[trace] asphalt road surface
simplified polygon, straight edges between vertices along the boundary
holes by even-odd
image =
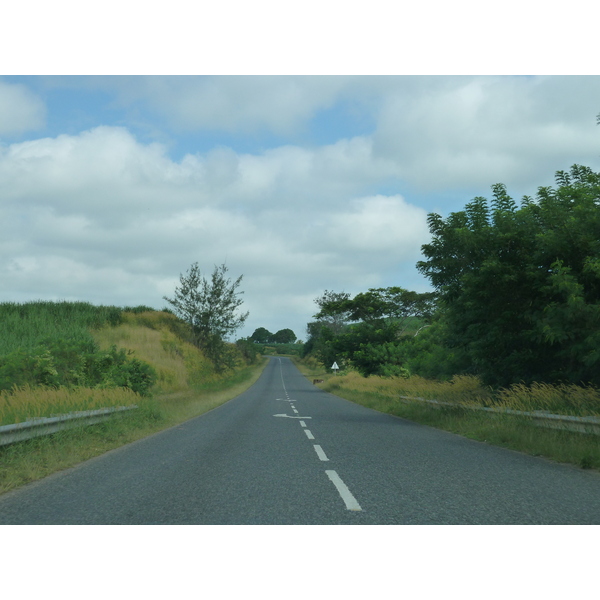
[[[600,524],[600,474],[502,449],[371,410],[324,392],[311,384],[287,358],[272,358],[259,379],[248,391],[209,413],[41,480],[0,496],[0,524]]]

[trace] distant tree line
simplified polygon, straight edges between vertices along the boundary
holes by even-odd
[[[282,329],[273,334],[264,327],[258,327],[248,339],[254,343],[263,344],[287,344],[296,342],[297,338],[294,332],[288,328]]]

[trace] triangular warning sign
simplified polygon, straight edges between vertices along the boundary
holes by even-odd
[[[334,361],[334,363],[331,368],[334,370],[339,370],[339,368],[336,361],[335,363]]]

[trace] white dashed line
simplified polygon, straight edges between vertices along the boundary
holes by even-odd
[[[321,461],[329,461],[328,457],[326,455],[322,449],[320,445],[315,445],[313,446],[317,454]]]
[[[336,488],[344,502],[348,510],[353,511],[362,511],[361,507],[348,488],[339,476],[335,470],[326,470],[325,472]],[[283,376],[282,361],[279,357],[280,373],[283,388],[286,396],[286,400],[290,402],[290,406],[295,414],[299,413],[291,403],[295,401],[289,398],[289,394],[286,388]],[[319,444],[313,446],[318,456],[321,461],[330,461]],[[307,429],[304,429],[307,438],[312,440],[315,439],[311,431]],[[300,419],[300,423],[303,428],[306,428],[306,423]],[[283,417],[288,415],[280,414],[275,416]],[[302,417],[302,419],[310,418],[312,417]],[[279,398],[276,400],[284,400]],[[300,418],[298,417],[290,417],[293,418]]]
[[[355,511],[362,511],[361,507],[348,488],[339,476],[335,470],[325,470],[326,474],[335,486],[343,500],[348,510]]]

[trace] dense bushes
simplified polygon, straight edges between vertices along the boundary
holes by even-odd
[[[125,387],[143,395],[148,394],[156,379],[156,374],[150,366],[128,355],[127,351],[114,347],[105,351],[101,351],[89,331],[105,326],[115,326],[123,322],[122,311],[119,307],[94,306],[83,302],[34,302],[24,304],[0,303],[0,390],[9,390],[16,387],[43,385],[51,387],[70,386],[95,387]]]
[[[30,351],[17,350],[0,358],[0,390],[6,390],[27,385],[33,386],[40,385],[52,387],[68,386],[97,387],[126,387],[142,395],[147,395],[156,379],[156,374],[150,366],[134,358],[130,358],[124,349],[118,350],[115,345],[108,351],[101,351],[93,341],[87,342],[55,339]]]

